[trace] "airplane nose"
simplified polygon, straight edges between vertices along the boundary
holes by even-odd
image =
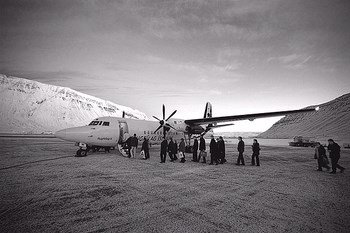
[[[64,129],[56,132],[55,135],[56,137],[66,141],[76,142],[80,142],[82,140],[86,140],[91,135],[91,131],[89,127],[84,126],[82,127],[76,127]]]
[[[56,132],[55,131],[55,136],[56,138],[65,139],[66,137],[66,129],[62,130],[60,130]]]

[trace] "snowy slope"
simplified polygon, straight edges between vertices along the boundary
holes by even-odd
[[[320,105],[320,111],[306,114],[289,115],[283,118],[274,124],[271,128],[259,135],[259,137],[270,138],[292,138],[295,136],[303,136],[314,137],[320,139],[334,138],[335,139],[350,139],[350,94],[346,94],[334,100]]]
[[[75,91],[69,88],[50,85],[26,79],[8,76],[0,74],[0,133],[16,133],[33,134],[54,132],[64,128],[85,125],[89,123],[92,119],[103,116],[110,116],[121,117],[124,110],[126,114],[125,118],[147,119],[146,115],[139,111]]]

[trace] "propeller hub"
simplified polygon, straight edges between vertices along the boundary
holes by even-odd
[[[153,117],[158,120],[160,125],[155,131],[155,134],[159,129],[163,128],[163,134],[165,139],[166,132],[170,130],[170,128],[172,128],[176,130],[175,128],[170,125],[167,121],[178,111],[176,109],[166,120],[165,117],[165,106],[163,103],[163,118],[162,120],[154,116]]]

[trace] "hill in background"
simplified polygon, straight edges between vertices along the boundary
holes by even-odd
[[[124,110],[126,118],[147,119],[146,115],[139,111],[85,94],[79,92],[68,88],[45,84],[38,82],[21,78],[0,75],[0,133],[32,134],[51,133],[64,128],[79,126],[88,124],[94,118],[105,116],[110,116],[121,117]]]
[[[329,102],[319,105],[320,111],[303,114],[289,115],[284,117],[277,122],[269,129],[259,135],[259,137],[266,138],[292,138],[295,136],[313,137],[319,140],[323,140],[328,138],[339,139],[350,139],[350,94],[346,94]],[[315,107],[314,105],[309,107]]]

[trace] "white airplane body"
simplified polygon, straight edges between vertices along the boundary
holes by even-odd
[[[55,133],[56,137],[69,141],[76,142],[82,142],[89,145],[104,146],[108,146],[113,147],[126,141],[129,136],[137,135],[140,142],[146,136],[151,144],[159,144],[163,139],[163,134],[162,129],[155,133],[154,131],[159,125],[159,123],[155,121],[151,121],[114,117],[100,117],[95,119],[87,126],[81,126],[62,130]],[[177,131],[171,131],[167,133],[167,135],[179,140],[185,136],[181,129],[180,123],[177,127]],[[177,123],[182,121],[172,120],[172,125]]]
[[[178,141],[182,138],[186,138],[190,141],[192,135],[205,135],[214,128],[232,125],[232,123],[220,125],[216,123],[229,122],[240,120],[252,120],[265,117],[280,116],[291,114],[310,112],[319,110],[317,108],[275,112],[251,114],[219,117],[212,117],[212,106],[207,102],[203,118],[186,120],[182,119],[169,119],[177,112],[175,111],[165,120],[165,108],[163,104],[163,121],[155,117],[159,122],[154,121],[130,119],[122,117],[100,117],[93,120],[89,125],[85,126],[75,127],[62,130],[55,133],[55,137],[68,141],[76,142],[80,148],[77,152],[77,156],[85,156],[88,150],[101,147],[106,148],[114,147],[118,146],[121,152],[121,147],[130,136],[137,135],[140,144],[146,136],[150,144],[158,144],[163,140],[166,135]]]

